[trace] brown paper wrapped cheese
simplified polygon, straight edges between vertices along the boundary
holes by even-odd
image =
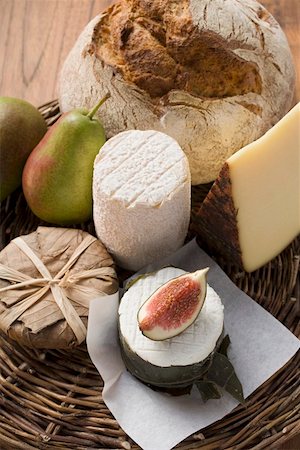
[[[0,254],[0,330],[24,345],[37,348],[66,348],[78,345],[84,341],[86,334],[86,327],[90,300],[102,294],[113,294],[118,288],[118,282],[112,259],[101,242],[86,232],[79,230],[50,227],[39,227],[36,231],[28,235],[15,238]]]

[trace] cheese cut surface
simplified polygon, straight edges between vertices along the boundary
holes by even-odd
[[[164,341],[153,341],[143,335],[138,326],[137,314],[140,307],[155,290],[171,279],[179,276],[187,272],[180,269],[171,267],[167,267],[153,274],[139,280],[123,295],[119,309],[119,319],[120,333],[130,349],[145,361],[160,367],[180,366],[184,366],[197,363],[203,361],[215,348],[218,340],[223,330],[224,315],[222,302],[217,294],[211,287],[207,285],[207,294],[205,302],[199,315],[193,324],[179,335]]]
[[[95,226],[97,235],[115,258],[119,265],[127,269],[136,270],[157,259],[166,256],[179,248],[183,243],[187,232],[190,216],[191,179],[187,158],[176,141],[163,133],[155,131],[141,131],[133,130],[121,133],[105,143],[95,160],[93,185],[94,217]]]
[[[226,256],[234,262],[238,262],[248,272],[254,271],[274,258],[300,233],[300,104],[298,104],[279,122],[261,138],[245,147],[228,159],[200,210],[200,225],[199,230],[203,239],[207,241],[209,246]]]

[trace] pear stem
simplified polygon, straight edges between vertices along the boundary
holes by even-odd
[[[87,115],[88,118],[92,119],[93,117],[96,113],[100,107],[111,95],[109,92],[91,109]]]

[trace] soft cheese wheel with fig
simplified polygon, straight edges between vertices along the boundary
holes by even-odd
[[[96,233],[120,266],[132,270],[136,270],[156,260],[164,257],[176,250],[182,245],[186,236],[190,218],[191,186],[190,170],[186,156],[176,141],[163,133],[151,130],[145,131],[132,130],[118,134],[105,143],[95,160],[93,183],[94,219]]]
[[[223,164],[233,153],[259,137],[279,120],[290,108],[293,96],[295,75],[291,54],[285,35],[276,21],[256,0],[120,0],[90,22],[81,35],[64,64],[60,80],[60,106],[64,112],[78,106],[90,108],[109,91],[112,95],[98,114],[109,137],[128,129],[153,129],[164,132],[176,139],[188,157],[193,184],[210,182],[216,178]]]
[[[159,341],[152,340],[142,334],[138,324],[137,312],[146,300],[160,287],[174,278],[187,274],[184,270],[173,267],[166,267],[154,273],[142,276],[130,286],[123,296],[119,308],[119,333],[122,356],[126,366],[132,374],[143,381],[152,385],[163,386],[170,388],[190,384],[196,379],[203,375],[203,368],[207,370],[206,364],[210,362],[210,357],[220,344],[224,323],[224,309],[221,299],[211,286],[207,285],[207,294],[202,310],[194,322],[180,334],[170,339]]]

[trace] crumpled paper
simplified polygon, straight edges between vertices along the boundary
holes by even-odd
[[[117,317],[119,298],[115,293],[108,302],[108,297],[94,301],[90,305],[87,340],[89,354],[104,381],[103,399],[122,428],[133,440],[145,450],[168,450],[193,433],[221,419],[239,404],[227,393],[220,399],[203,403],[199,392],[193,388],[191,395],[172,397],[167,394],[156,392],[144,385],[128,373],[122,361],[118,342]],[[296,352],[300,346],[300,341],[283,325],[248,296],[236,287],[215,262],[199,248],[194,239],[170,257],[146,268],[142,272],[149,272],[169,264],[190,271],[209,266],[208,282],[221,297],[225,307],[225,333],[229,334],[231,342],[228,355],[242,384],[245,398],[249,395],[285,364]]]
[[[0,253],[0,330],[23,345],[35,348],[67,348],[77,346],[85,339],[87,318],[91,299],[99,295],[110,294],[118,289],[118,282],[112,259],[101,242],[86,232],[75,229],[39,226],[36,231],[12,240]]]

